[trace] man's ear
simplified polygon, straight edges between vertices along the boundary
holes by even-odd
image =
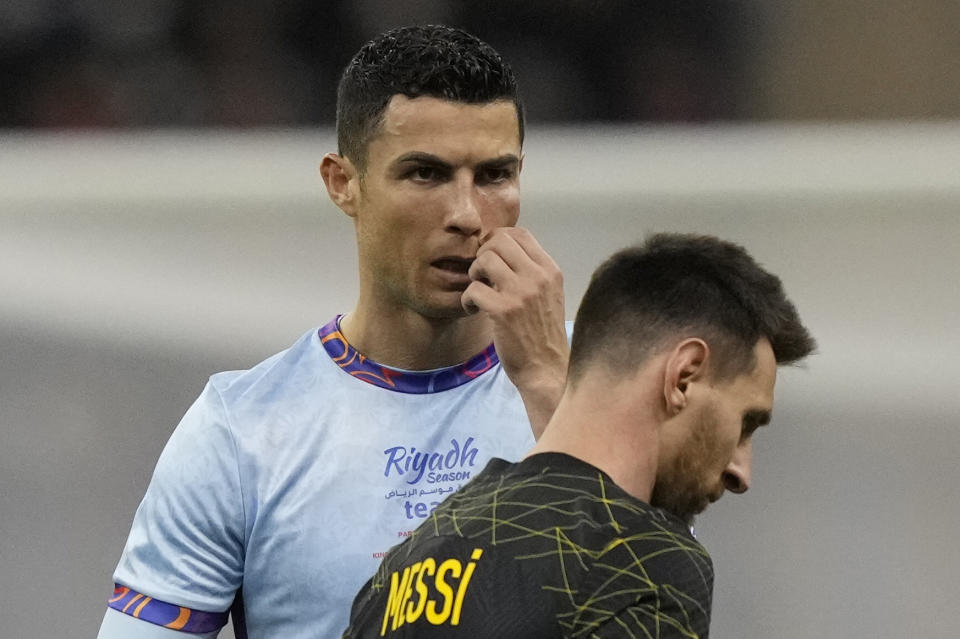
[[[334,203],[350,217],[355,217],[357,209],[359,196],[359,174],[350,158],[333,153],[327,153],[323,158],[320,165],[320,173],[330,198]]]
[[[671,416],[678,414],[687,406],[687,393],[690,383],[703,379],[706,374],[707,361],[710,355],[710,350],[706,342],[699,338],[690,337],[683,340],[671,352],[666,362],[663,389],[666,411]]]

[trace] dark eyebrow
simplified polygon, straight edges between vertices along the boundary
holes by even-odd
[[[448,169],[452,168],[451,164],[432,154],[417,151],[413,151],[399,156],[393,164],[414,163]]]
[[[755,428],[769,424],[771,419],[771,415],[770,411],[762,409],[753,409],[746,413],[743,418],[743,423],[745,427]]]
[[[480,163],[481,166],[485,168],[501,168],[518,164],[520,159],[514,154],[507,154],[502,156],[485,161]]]
[[[419,151],[411,151],[400,156],[393,162],[396,164],[411,163],[415,163],[449,169],[453,168],[450,163],[432,154]],[[480,162],[480,166],[486,168],[501,168],[519,163],[519,157],[513,154],[508,154]]]

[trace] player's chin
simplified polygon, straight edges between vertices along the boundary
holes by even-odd
[[[462,291],[445,291],[436,293],[430,296],[429,299],[421,300],[419,313],[425,317],[438,320],[463,318],[470,314],[464,307],[462,303]]]
[[[693,521],[694,517],[705,511],[711,502],[707,495],[691,495],[673,506],[672,512],[681,519],[689,524]]]

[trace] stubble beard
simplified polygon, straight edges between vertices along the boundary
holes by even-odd
[[[461,304],[462,291],[445,291],[433,288],[422,280],[407,280],[385,271],[377,276],[381,286],[380,294],[391,300],[396,307],[408,309],[430,321],[441,321],[456,320],[467,316],[468,314]]]
[[[415,293],[408,298],[407,305],[418,314],[430,320],[456,320],[466,317],[468,314],[460,302],[460,294],[457,294],[456,302],[443,303],[437,299],[430,299],[430,295],[418,295]]]
[[[716,490],[707,483],[711,480],[704,475],[717,455],[718,443],[716,423],[707,411],[674,459],[659,469],[650,500],[652,506],[663,509],[683,520],[686,525],[692,526],[695,516],[707,508],[710,502],[710,495]]]

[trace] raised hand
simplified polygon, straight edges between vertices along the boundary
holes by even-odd
[[[560,269],[528,230],[520,227],[497,228],[485,237],[468,272],[472,282],[464,291],[460,302],[468,312],[485,311],[494,322],[494,343],[501,362],[507,374],[521,393],[535,437],[539,436],[556,407],[562,393],[569,353],[564,318],[563,278]]]

